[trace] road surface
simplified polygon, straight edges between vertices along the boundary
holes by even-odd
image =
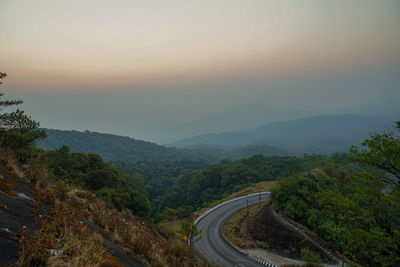
[[[198,229],[202,231],[201,238],[200,240],[194,242],[194,247],[198,253],[205,257],[210,261],[227,267],[234,266],[247,266],[251,267],[266,266],[266,264],[259,263],[247,256],[241,253],[227,243],[221,235],[221,228],[226,220],[237,211],[246,207],[248,201],[248,206],[259,203],[259,201],[264,202],[268,199],[269,193],[265,192],[260,194],[255,194],[230,200],[220,204],[217,206],[211,209],[197,219],[195,223]]]

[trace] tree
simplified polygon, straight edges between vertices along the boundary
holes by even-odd
[[[0,114],[0,129],[2,137],[3,144],[8,147],[12,149],[17,150],[24,148],[35,143],[36,140],[43,138],[47,136],[43,129],[39,129],[39,123],[33,120],[28,116],[21,110],[17,109],[15,112],[7,113]]]
[[[362,144],[364,150],[360,151],[357,146],[353,146],[350,151],[353,155],[349,158],[356,161],[361,163],[374,166],[379,168],[383,170],[392,175],[393,176],[384,175],[380,178],[386,183],[390,183],[400,187],[400,138],[393,133],[385,133],[383,134],[376,134],[372,135],[370,139],[366,139]],[[400,132],[400,121],[397,121],[395,128]],[[395,176],[396,178],[392,177]]]
[[[189,240],[189,245],[190,247],[191,243],[196,236],[200,235],[197,240],[199,240],[201,237],[201,230],[198,230],[198,229],[195,224],[191,223],[182,223],[182,224],[181,228],[176,232],[183,234],[184,234],[185,239]]]
[[[4,95],[4,93],[0,92],[0,146],[6,148],[13,150],[17,152],[21,155],[21,150],[30,146],[34,144],[36,140],[46,137],[46,133],[43,130],[39,128],[39,123],[33,120],[28,116],[21,110],[17,109],[16,111],[8,113],[2,113],[3,109],[10,106],[22,104],[24,102],[21,100],[3,100],[1,99]],[[0,72],[0,79],[3,79],[7,76],[6,73]]]
[[[192,216],[193,212],[193,207],[189,205],[182,205],[177,208],[176,213],[179,219]]]
[[[14,105],[18,105],[23,103],[23,101],[21,100],[1,100],[1,99],[4,95],[5,94],[0,91],[0,112],[6,107]],[[0,80],[1,80],[8,76],[7,75],[6,73],[0,72]],[[3,82],[0,82],[0,86],[2,83]]]
[[[292,219],[315,231],[318,235],[330,243],[333,249],[341,251],[347,258],[367,266],[400,266],[400,175],[400,138],[393,133],[386,133],[373,135],[362,143],[363,148],[352,147],[350,159],[370,166],[368,169],[359,165],[356,171],[348,171],[330,163],[322,167],[323,172],[284,179],[281,182],[281,186],[272,192],[272,197],[276,206]],[[400,122],[396,122],[396,128],[400,131]],[[377,167],[382,171],[376,171]]]

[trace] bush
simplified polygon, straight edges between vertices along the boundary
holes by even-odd
[[[301,252],[302,258],[305,262],[310,263],[321,263],[321,258],[314,252],[308,248],[304,248],[300,250],[302,251]]]

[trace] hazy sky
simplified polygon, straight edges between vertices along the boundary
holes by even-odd
[[[400,1],[354,0],[331,1],[239,0],[203,0],[199,1],[157,0],[150,1],[120,0],[67,1],[47,0],[0,0],[0,71],[7,72],[9,76],[4,82],[2,89],[6,94],[23,98],[26,110],[45,127],[68,129],[85,129],[117,133],[150,140],[163,140],[162,125],[193,120],[237,106],[256,102],[274,108],[323,112],[350,108],[367,103],[400,98]]]

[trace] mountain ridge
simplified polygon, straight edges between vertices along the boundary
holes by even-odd
[[[207,146],[195,146],[184,148],[167,147],[158,144],[129,137],[112,134],[102,133],[87,131],[44,129],[49,137],[37,142],[38,147],[48,150],[55,150],[64,145],[69,147],[71,151],[98,154],[106,161],[123,161],[140,162],[150,160],[160,161],[173,160],[201,160],[210,163],[216,163],[222,159],[236,159],[248,157],[259,154],[274,156],[287,155],[291,152],[276,147],[264,144],[239,147]]]
[[[311,152],[320,153],[341,152],[346,151],[350,145],[357,144],[363,140],[375,131],[384,130],[391,123],[390,119],[368,115],[364,115],[342,114],[343,115],[321,115],[283,121],[277,121],[261,125],[257,127],[245,129],[239,131],[216,133],[210,133],[179,140],[170,144],[170,146],[183,147],[192,146],[197,144],[212,145],[220,145],[241,146],[255,144],[266,144],[279,147],[285,149],[293,149],[300,153],[307,153]]]

